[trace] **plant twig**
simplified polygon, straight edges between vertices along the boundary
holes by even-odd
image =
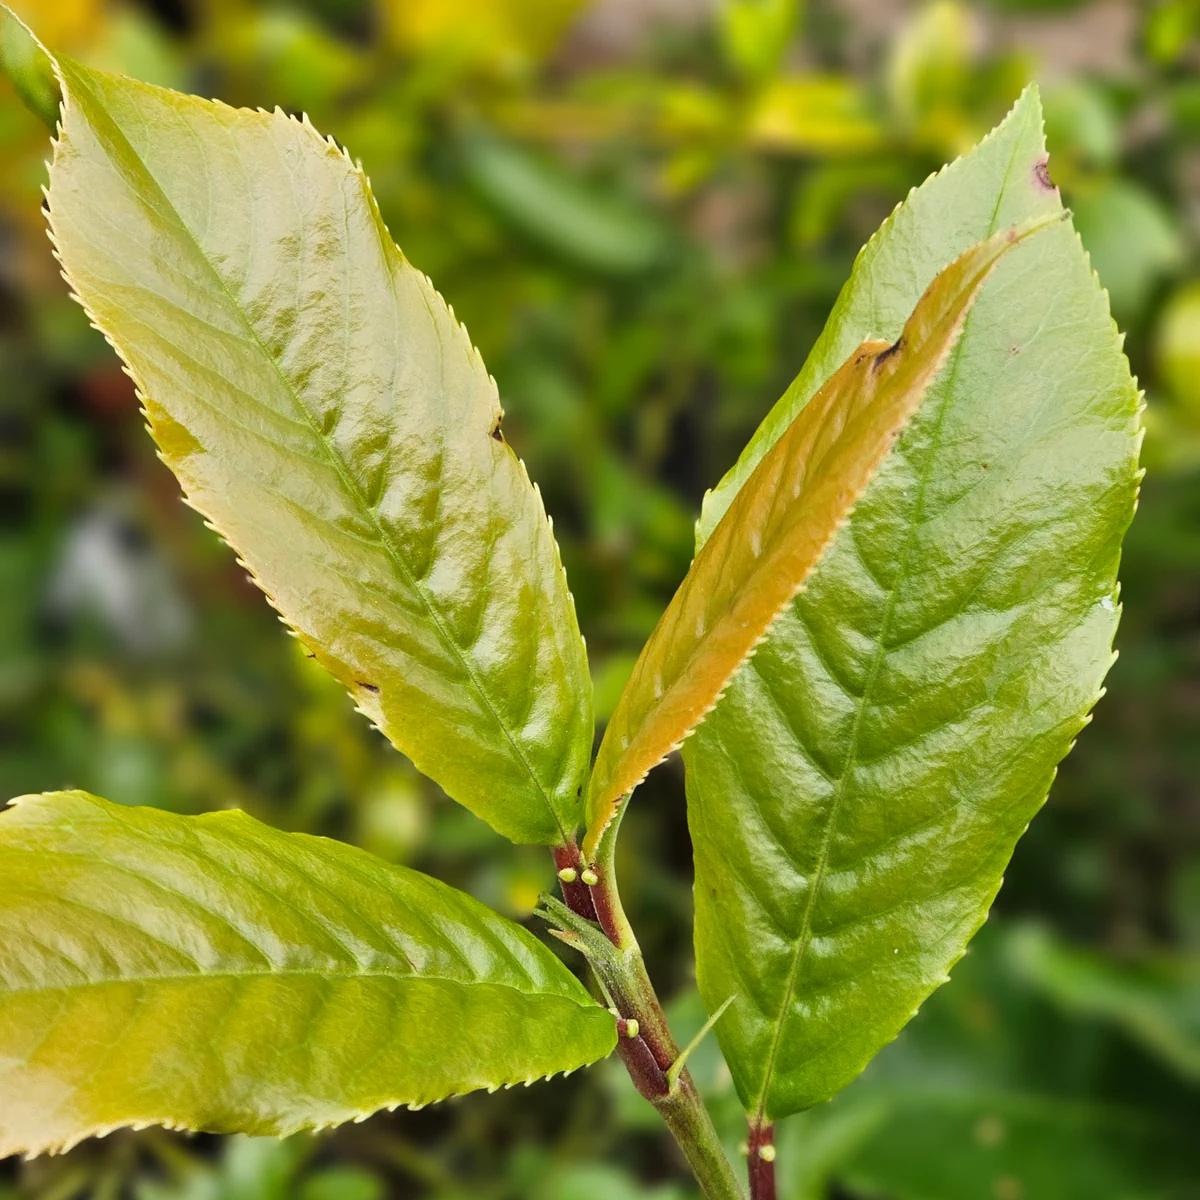
[[[614,854],[619,816],[610,825],[599,845],[595,863],[578,862],[575,845],[555,850],[565,904],[544,896],[537,913],[566,933],[563,939],[584,953],[606,996],[611,997],[618,1016],[618,1052],[637,1090],[655,1107],[683,1152],[707,1200],[745,1200],[745,1192],[736,1177],[707,1110],[683,1062],[644,964],[642,953],[621,904],[614,871]],[[580,895],[576,882],[584,884],[587,898]]]
[[[750,1200],[776,1200],[776,1186],[774,1128],[772,1124],[759,1119],[751,1122],[749,1131],[748,1152],[748,1169],[750,1189]]]

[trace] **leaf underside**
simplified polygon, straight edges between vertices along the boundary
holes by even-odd
[[[234,548],[288,625],[388,737],[447,792],[515,842],[561,843],[578,824],[593,730],[586,656],[555,544],[540,498],[503,436],[496,387],[452,311],[392,243],[361,170],[310,126],[281,113],[239,110],[63,62],[62,128],[51,167],[48,206],[52,235],[69,281],[94,322],[121,354],[139,389],[153,436],[190,502]]]
[[[763,457],[696,558],[640,656],[604,736],[589,788],[586,854],[592,854],[621,801],[712,709],[731,676],[748,658],[773,621],[804,584],[941,369],[984,282],[1003,256],[1047,224],[1042,220],[1000,232],[964,252],[930,283],[894,344],[870,339],[855,349]]]
[[[1118,617],[1116,579],[1120,542],[1135,506],[1140,403],[1105,302],[1072,229],[1064,223],[1010,254],[980,297],[943,372],[825,557],[684,750],[696,868],[696,946],[699,985],[710,1009],[737,993],[717,1032],[746,1110],[774,1120],[819,1102],[849,1083],[940,983],[985,918],[1017,839],[1043,802],[1055,771],[1100,693]],[[1031,90],[985,143],[913,192],[866,248],[804,370],[705,507],[700,536],[711,532],[744,481],[808,399],[866,331],[894,338],[921,291],[947,259],[1005,226],[1061,211],[1046,171],[1038,98]]]
[[[334,841],[276,831],[237,811],[187,818],[147,808],[125,808],[78,792],[25,797],[0,817],[0,1155],[60,1149],[123,1125],[161,1124],[195,1130],[281,1135],[365,1116],[382,1107],[419,1105],[482,1087],[493,1088],[577,1068],[612,1051],[615,1023],[550,951],[526,931],[453,888]]]

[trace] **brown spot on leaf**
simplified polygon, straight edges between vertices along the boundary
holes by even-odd
[[[501,428],[501,421],[498,420],[491,432],[491,437],[495,440],[502,443],[505,441]]]
[[[373,694],[378,694],[380,690],[379,687],[373,684],[358,680],[354,680],[356,685]]]
[[[1051,177],[1049,170],[1047,157],[1042,157],[1035,165],[1033,169],[1033,174],[1036,182],[1043,190],[1050,191],[1056,191],[1057,189]]]
[[[884,362],[894,355],[900,352],[904,344],[904,339],[902,335],[892,344],[878,354],[875,358],[873,365],[873,370],[877,371]]]

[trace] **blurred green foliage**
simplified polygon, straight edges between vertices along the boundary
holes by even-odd
[[[1148,400],[1144,499],[1126,548],[1120,657],[1106,698],[1013,861],[995,922],[909,1029],[841,1097],[780,1130],[782,1195],[903,1200],[1184,1200],[1200,1196],[1200,483],[1200,4],[1195,0],[1004,0],[916,5],[839,0],[290,0],[25,0],[16,5],[48,42],[92,63],[235,103],[302,110],[364,161],[395,239],[456,307],[501,385],[508,435],[547,497],[588,641],[601,717],[610,712],[635,655],[690,561],[697,505],[800,366],[861,244],[906,191],[992,126],[1031,77],[1042,81],[1054,173],[1106,287]],[[431,871],[521,918],[553,876],[547,856],[508,844],[442,798],[352,712],[344,694],[298,653],[226,551],[183,504],[144,434],[129,380],[65,294],[39,226],[46,131],[0,83],[0,763],[6,794],[70,785],[187,812],[237,805],[284,828],[326,832]],[[123,1132],[58,1158],[0,1166],[2,1200],[276,1200],[428,1196],[443,1200],[685,1200],[687,1175],[619,1070],[611,1065],[536,1089],[479,1097],[282,1143]],[[631,910],[682,1039],[703,1021],[690,975],[690,865],[679,767],[660,768],[626,823],[622,868]],[[740,1134],[731,1083],[710,1039],[696,1063],[735,1153]]]

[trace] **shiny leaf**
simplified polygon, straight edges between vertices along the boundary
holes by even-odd
[[[514,841],[561,843],[577,824],[592,732],[586,656],[542,501],[503,436],[496,387],[451,310],[397,249],[383,225],[365,177],[337,147],[281,112],[241,111],[62,62],[63,132],[55,148],[48,202],[53,235],[67,275],[93,320],[120,352],[139,388],[152,433],[190,501],[234,547],[288,624],[395,744],[454,797]]]
[[[756,467],[696,559],[643,650],[605,734],[593,772],[589,793],[586,853],[592,853],[623,796],[688,735],[715,703],[734,671],[748,658],[775,618],[801,588],[940,371],[983,284],[1004,255],[1047,224],[1045,219],[1002,232],[964,252],[931,282],[895,343],[864,341],[820,389]]]
[[[615,1042],[614,1022],[550,951],[520,927],[444,884],[334,841],[276,831],[237,811],[184,818],[149,808],[127,808],[77,792],[24,797],[0,817],[0,1155],[58,1149],[119,1126],[157,1123],[198,1130],[276,1134],[337,1123],[397,1104],[422,1105],[460,1092],[518,1082],[577,1067],[609,1053]]]
[[[944,370],[808,583],[684,749],[694,850],[698,981],[710,1010],[734,992],[738,998],[716,1028],[746,1109],[775,1119],[828,1098],[851,1080],[940,983],[986,916],[1010,855],[1101,690],[1117,620],[1116,573],[1121,539],[1134,510],[1140,404],[1102,293],[1068,224],[1062,223],[1009,255],[981,295]],[[921,292],[947,259],[1005,226],[1061,211],[1046,169],[1037,95],[1031,90],[986,142],[914,191],[867,246],[801,374],[705,506],[700,536],[710,532],[764,455],[865,332],[894,338]]]

